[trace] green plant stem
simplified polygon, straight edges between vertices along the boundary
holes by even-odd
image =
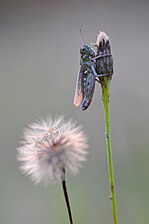
[[[111,194],[110,198],[112,203],[113,217],[113,223],[116,224],[118,223],[117,216],[117,212],[116,199],[115,194],[114,177],[113,163],[112,156],[111,142],[110,129],[110,115],[109,100],[110,84],[110,80],[108,77],[104,77],[102,80],[101,84],[102,90],[102,97],[104,106],[105,122],[105,128],[106,132],[105,134],[107,150],[108,169],[109,175],[110,188]]]

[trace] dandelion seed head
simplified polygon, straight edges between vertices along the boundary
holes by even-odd
[[[80,167],[82,162],[86,160],[87,151],[86,150],[88,146],[87,143],[87,139],[80,126],[77,127],[74,122],[70,121],[65,123],[63,117],[58,118],[53,121],[50,119],[45,120],[41,120],[37,122],[30,125],[29,128],[25,130],[21,147],[17,149],[18,151],[18,159],[21,163],[21,170],[25,173],[30,176],[32,180],[36,183],[42,183],[46,184],[51,182],[60,181],[63,174],[63,170],[67,171],[73,174],[77,173]]]

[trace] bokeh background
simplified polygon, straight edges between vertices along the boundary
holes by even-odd
[[[71,118],[77,120],[77,124],[82,124],[88,135],[90,144],[88,159],[79,175],[72,177],[68,176],[68,185],[75,224],[89,224],[93,223],[112,224],[111,204],[109,198],[109,192],[106,153],[104,134],[104,118],[100,87],[97,83],[94,99],[89,109],[85,112],[73,105],[73,99],[77,75],[79,68],[79,50],[81,43],[79,32],[81,26],[85,41],[90,43],[95,41],[99,30],[106,31],[111,40],[114,59],[114,74],[111,84],[111,120],[112,142],[115,175],[116,193],[118,208],[119,224],[149,224],[149,108],[149,43],[149,0],[109,0],[75,1],[17,0],[0,0],[0,7],[0,224],[49,224],[68,223],[67,213],[60,184],[54,185],[45,188],[41,186],[35,187],[33,183],[19,171],[19,163],[16,159],[17,154],[16,149],[20,145],[20,141],[23,130],[27,125],[40,117],[45,118],[48,114],[53,117],[57,115],[65,115],[66,120]]]

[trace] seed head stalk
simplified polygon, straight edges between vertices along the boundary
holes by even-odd
[[[65,169],[63,169],[63,174],[61,179],[62,187],[64,195],[65,200],[68,213],[69,221],[70,224],[73,224],[73,221],[71,209],[69,199],[67,188],[65,177]]]
[[[109,100],[110,84],[110,80],[108,77],[104,77],[102,80],[101,86],[102,88],[102,97],[104,109],[105,121],[105,134],[107,150],[108,170],[109,175],[110,189],[111,196],[110,197],[112,203],[113,217],[113,223],[116,224],[118,223],[117,216],[117,211],[116,200],[115,193],[114,176],[113,164],[112,153],[111,143],[110,126],[110,113]]]

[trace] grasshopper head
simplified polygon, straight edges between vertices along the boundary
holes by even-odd
[[[91,46],[86,44],[83,44],[80,49],[80,52],[81,56],[85,56],[83,55],[94,57],[95,56],[95,52],[92,47],[91,49]]]

